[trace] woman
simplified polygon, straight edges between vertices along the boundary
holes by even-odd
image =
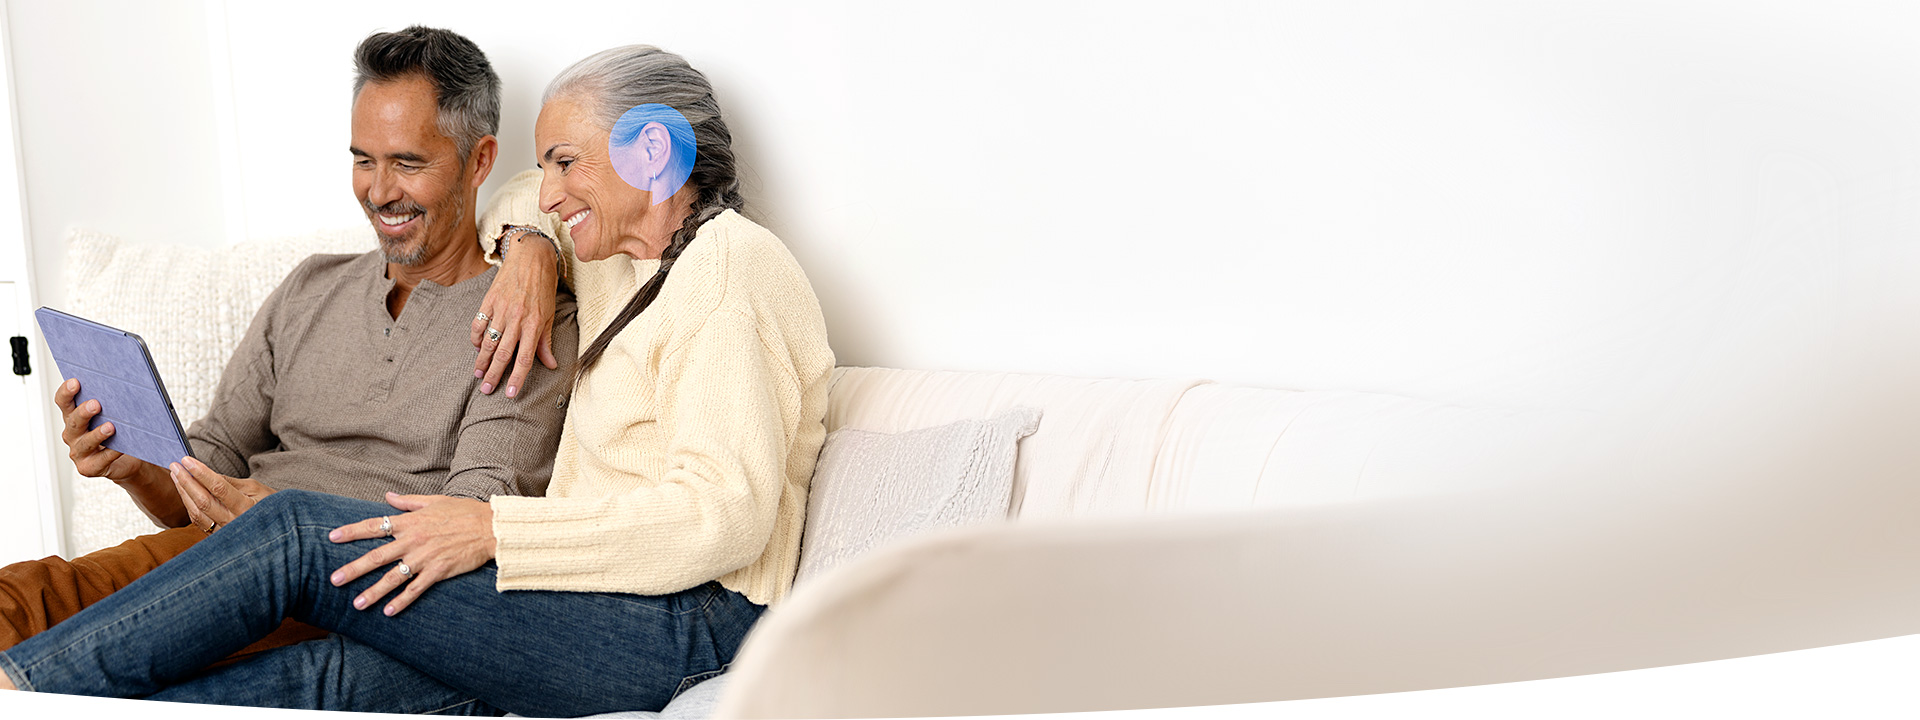
[[[535,134],[541,169],[537,201],[572,228],[552,233],[583,262],[572,268],[583,332],[596,337],[584,350],[548,498],[388,497],[401,514],[374,503],[293,491],[275,493],[178,559],[52,630],[0,655],[0,672],[23,690],[367,711],[564,716],[662,706],[680,690],[725,668],[754,619],[787,591],[796,566],[807,484],[823,437],[827,377],[833,363],[817,301],[795,261],[771,234],[742,217],[729,136],[705,78],[674,54],[632,45],[588,57],[555,79],[545,95]],[[675,109],[691,128],[696,155],[682,187],[623,181],[631,168],[609,148],[609,132],[629,110],[649,103]],[[284,616],[300,619],[336,634],[203,672],[203,668],[272,629]],[[674,168],[676,144],[655,129],[648,162]]]

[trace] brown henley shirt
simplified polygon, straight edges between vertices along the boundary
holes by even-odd
[[[574,298],[563,290],[557,306],[552,350],[563,365],[558,371],[535,368],[516,399],[480,394],[471,368],[476,351],[469,342],[470,322],[497,272],[497,267],[449,287],[424,280],[413,290],[398,318],[389,317],[386,298],[394,285],[379,251],[361,255],[315,255],[298,266],[264,302],[225,368],[207,416],[193,423],[187,433],[194,455],[220,474],[254,479],[276,489],[304,489],[382,502],[384,493],[454,495],[484,500],[495,494],[537,496],[547,487],[562,425],[570,365],[578,354]]]

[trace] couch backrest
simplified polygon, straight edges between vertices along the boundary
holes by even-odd
[[[1189,389],[1172,412],[1155,466],[1148,507],[1159,512],[1307,505],[1476,490],[1532,482],[1544,468],[1560,466],[1581,439],[1580,430],[1591,416],[1577,411],[1466,407],[1386,394],[1336,391],[1293,391],[1210,384]]]
[[[1013,512],[1023,518],[1129,514],[1147,511],[1156,453],[1174,407],[1186,392],[1204,380],[1118,380],[1039,375],[923,371],[880,368],[840,368],[836,370],[826,419],[829,432],[845,427],[891,433],[943,425],[957,420],[985,418],[1014,407],[1037,407],[1043,411],[1038,431],[1021,442],[1015,471]]]

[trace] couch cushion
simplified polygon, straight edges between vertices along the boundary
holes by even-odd
[[[1008,518],[1018,441],[1036,430],[1042,413],[1034,408],[1017,408],[987,420],[965,420],[941,426],[891,435],[844,427],[828,435],[812,479],[796,586],[879,545],[931,530]]]
[[[1337,391],[1292,391],[1208,384],[1189,391],[1173,411],[1155,469],[1149,506],[1158,511],[1230,509],[1258,506],[1299,505],[1476,490],[1527,482],[1551,463],[1564,463],[1580,439],[1579,430],[1591,415],[1577,411],[1464,407],[1392,395]]]
[[[1115,380],[1001,373],[938,372],[879,368],[837,368],[830,394],[827,422],[829,432],[845,427],[892,433],[937,426],[964,419],[989,417],[1019,406],[1038,407],[1044,413],[1038,431],[1021,442],[1015,472],[1013,510],[1018,517],[1033,518],[1144,513],[1156,453],[1169,415],[1182,394],[1204,380]]]
[[[364,252],[377,246],[370,226],[298,237],[251,241],[228,247],[133,244],[102,233],[78,230],[69,234],[68,245],[68,312],[143,336],[183,425],[205,415],[222,370],[259,306],[290,270],[309,255],[326,252]],[[70,463],[62,463],[71,502],[67,507],[68,549],[76,556],[155,530],[154,526],[126,497],[125,493],[106,481],[77,476]]]

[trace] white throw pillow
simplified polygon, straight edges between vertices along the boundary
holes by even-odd
[[[842,428],[827,436],[812,479],[797,584],[884,543],[926,531],[1006,518],[1010,506],[1018,441],[1036,431],[1042,411],[1034,408],[1016,408],[986,420],[965,420],[942,426],[893,434]]]

